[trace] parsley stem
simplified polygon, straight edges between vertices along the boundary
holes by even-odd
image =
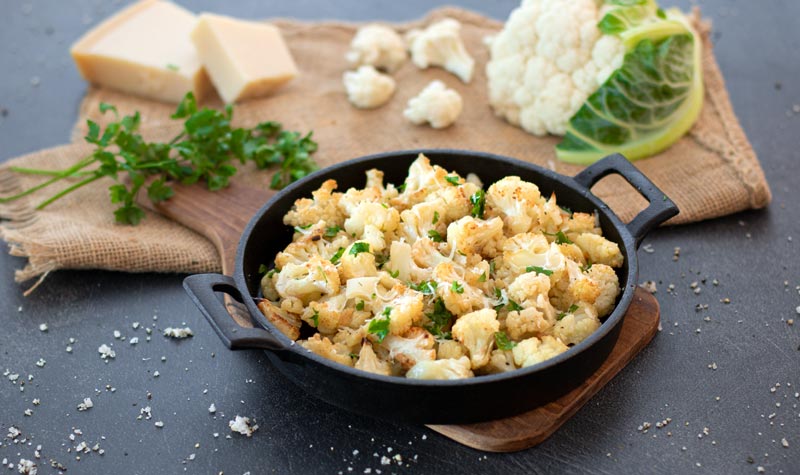
[[[49,170],[37,169],[18,167],[10,167],[10,170],[17,173],[33,175],[46,176],[64,176],[64,170]],[[79,171],[68,175],[71,177],[82,176],[95,173],[92,171]]]
[[[36,208],[37,210],[41,210],[56,200],[75,190],[96,180],[103,177],[105,175],[96,174],[88,178],[72,185],[39,204]]]
[[[72,176],[81,169],[93,163],[96,159],[92,157],[88,157],[69,168],[59,172],[52,178],[38,185],[34,186],[15,195],[3,198],[0,198],[0,203],[10,202],[31,194],[52,184],[65,178]]]

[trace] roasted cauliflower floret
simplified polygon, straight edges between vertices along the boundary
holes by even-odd
[[[540,208],[539,215],[539,227],[542,232],[545,232],[552,236],[560,230],[562,226],[567,213],[557,205],[555,194],[552,194],[550,198],[546,200]]]
[[[439,214],[440,212],[439,220],[444,222],[445,225],[470,214],[473,206],[470,199],[479,189],[478,185],[465,181],[456,186],[452,186],[441,188],[433,192],[426,197],[426,201],[435,201],[440,203]]]
[[[381,314],[388,314],[390,321],[389,328],[391,335],[403,335],[408,332],[412,325],[421,321],[423,312],[423,295],[419,292],[413,290],[403,285],[399,284],[392,289],[393,297],[385,305]]]
[[[317,301],[310,302],[304,311],[301,318],[308,324],[317,329],[320,333],[328,335],[336,333],[340,326],[348,326],[351,317],[354,309],[345,307],[347,299],[345,294],[340,294],[333,296],[325,297]]]
[[[382,344],[388,351],[390,356],[403,370],[407,371],[416,364],[421,361],[432,360],[436,359],[436,351],[434,348],[435,341],[432,335],[424,329],[419,327],[412,327],[403,336],[389,335],[385,338]]]
[[[543,336],[542,338],[532,337],[519,342],[512,350],[515,364],[519,367],[528,367],[547,360],[569,349],[560,339],[549,336]]]
[[[557,321],[552,331],[553,335],[558,338],[566,344],[575,344],[579,343],[600,327],[601,323],[598,318],[592,307],[582,303],[578,309],[573,312],[566,312],[561,319]]]
[[[412,379],[439,379],[444,380],[470,378],[474,376],[471,367],[470,359],[465,356],[458,359],[444,359],[429,361],[420,361],[415,365],[406,373],[406,377]]]
[[[280,270],[275,286],[278,293],[282,298],[295,297],[299,299],[305,304],[318,299],[324,295],[334,295],[339,292],[340,284],[339,275],[334,265],[318,256],[312,256],[305,264],[288,264]]]
[[[351,42],[349,50],[346,55],[346,59],[349,65],[354,68],[364,65],[370,65],[391,73],[400,68],[407,59],[406,43],[392,28],[376,24],[371,24],[359,28]]]
[[[467,350],[462,344],[454,340],[441,340],[438,342],[437,355],[437,359],[458,359],[467,355]]]
[[[575,236],[573,240],[575,244],[581,248],[584,253],[585,257],[593,263],[598,263],[607,265],[611,267],[621,267],[623,263],[623,257],[617,244],[599,235],[591,233],[582,233]]]
[[[551,280],[560,278],[564,270],[565,260],[557,245],[548,243],[544,235],[537,233],[525,233],[516,235],[506,240],[502,246],[502,270],[505,278],[508,273],[515,275],[527,272],[529,268],[537,267],[552,273]]]
[[[375,257],[370,251],[370,244],[364,241],[356,241],[345,249],[340,260],[340,271],[342,280],[347,280],[356,277],[368,277],[377,275],[377,270]]]
[[[318,233],[314,228],[315,233],[298,237],[283,250],[276,255],[275,262],[276,268],[282,268],[289,263],[300,264],[307,262],[313,256],[319,256],[324,259],[329,260],[333,257],[340,247],[347,247],[350,242],[348,236],[340,233],[331,238],[322,238],[326,228],[322,226]]]
[[[537,335],[545,332],[552,328],[554,319],[548,318],[544,312],[535,307],[531,307],[518,310],[510,311],[507,315],[505,321],[506,330],[512,339],[518,340]]]
[[[273,303],[266,300],[261,300],[257,306],[266,319],[278,328],[284,335],[293,340],[297,340],[300,335],[301,320],[295,315],[291,314],[276,306]]]
[[[365,371],[373,373],[387,376],[391,374],[391,368],[389,363],[378,358],[369,342],[364,342],[361,348],[357,362],[355,364],[355,368]]]
[[[312,198],[302,198],[295,201],[293,209],[288,212],[284,217],[283,222],[288,225],[295,226],[305,226],[319,222],[321,220],[326,222],[330,226],[343,224],[344,216],[340,210],[338,204],[342,194],[334,191],[337,186],[336,180],[326,180],[317,191],[312,192]]]
[[[430,268],[422,268],[417,265],[412,257],[412,248],[408,243],[399,241],[393,241],[390,248],[390,257],[388,262],[384,265],[384,269],[397,273],[397,277],[400,281],[407,282],[411,281],[418,282],[428,280],[432,274]]]
[[[436,266],[433,273],[433,279],[437,282],[436,294],[441,297],[447,310],[456,315],[462,315],[486,306],[487,300],[481,290],[473,287],[466,283],[464,279],[459,275],[451,262],[443,262]]]
[[[299,342],[303,347],[329,360],[351,367],[354,365],[348,349],[344,344],[335,344],[328,338],[316,333],[311,338]]]
[[[494,334],[499,331],[500,325],[497,319],[497,315],[494,309],[490,308],[486,308],[462,316],[458,318],[452,328],[452,332],[453,338],[461,343],[467,348],[473,369],[479,368],[487,364],[489,360],[491,350],[495,340]]]
[[[619,284],[619,279],[615,271],[609,266],[602,264],[593,264],[588,273],[589,278],[596,283],[599,289],[599,294],[594,302],[595,309],[599,317],[603,317],[607,315],[612,311],[620,291]]]
[[[410,165],[408,174],[404,183],[404,189],[396,198],[392,200],[392,205],[404,209],[406,209],[420,202],[424,201],[427,196],[434,191],[441,188],[453,185],[447,181],[447,177],[450,176],[446,170],[436,165],[432,165],[427,157],[423,154],[419,154],[416,160]]]
[[[430,239],[432,230],[441,235],[445,232],[446,226],[445,217],[447,206],[444,201],[438,199],[436,200],[418,203],[400,213],[400,225],[399,236],[411,244],[416,242],[420,239]]]
[[[471,216],[466,216],[448,225],[447,233],[447,242],[454,251],[466,254],[478,254],[484,257],[491,258],[495,257],[504,240],[502,219],[494,218],[487,220],[476,219]]]
[[[505,351],[496,349],[491,352],[490,360],[488,364],[480,369],[480,374],[496,374],[511,371],[517,369],[515,365],[512,351]]]
[[[441,254],[434,243],[429,239],[421,239],[413,243],[411,254],[414,261],[420,268],[428,271],[428,277],[421,280],[428,280],[432,274],[432,269],[441,263],[450,263],[451,261],[448,257]]]
[[[442,20],[432,24],[423,30],[413,29],[406,34],[406,38],[413,62],[417,67],[424,69],[430,66],[439,66],[455,75],[465,83],[469,83],[472,77],[475,61],[466,50],[460,36],[461,25],[457,20],[446,18]]]
[[[344,227],[347,232],[360,237],[364,232],[365,226],[370,225],[378,229],[382,232],[389,232],[394,231],[398,227],[400,220],[400,214],[396,209],[373,202],[362,202],[352,208],[348,217],[344,223]]]
[[[600,229],[597,222],[596,215],[582,212],[574,212],[570,218],[563,224],[563,231],[566,233],[587,233],[600,234]]]
[[[486,194],[486,214],[490,217],[500,217],[504,223],[506,235],[511,236],[531,231],[538,224],[541,206],[543,206],[545,201],[541,196],[539,189],[535,184],[524,181],[516,176],[510,176],[502,179],[490,186]]]

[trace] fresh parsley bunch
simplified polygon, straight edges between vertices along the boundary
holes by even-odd
[[[57,171],[12,167],[14,172],[50,176],[49,180],[13,196],[0,199],[1,202],[13,201],[67,178],[82,178],[39,204],[36,209],[42,209],[63,196],[100,178],[108,177],[117,182],[109,187],[111,202],[119,205],[114,214],[118,223],[136,225],[144,216],[144,212],[137,204],[137,196],[144,189],[152,202],[168,200],[174,193],[170,183],[192,184],[203,181],[211,192],[228,186],[229,180],[237,171],[233,163],[234,158],[243,164],[252,160],[258,168],[280,165],[269,186],[274,189],[280,189],[318,169],[311,156],[317,149],[317,143],[312,140],[312,132],[302,136],[299,132],[284,131],[280,123],[272,121],[262,122],[252,128],[231,128],[233,108],[229,105],[223,111],[207,108],[199,109],[192,93],[187,93],[171,118],[184,120],[184,130],[168,143],[146,142],[138,132],[141,121],[139,112],[120,118],[114,105],[100,103],[100,113],[113,112],[118,120],[107,125],[103,131],[95,121],[87,120],[88,130],[85,140],[96,147],[91,154],[68,169]]]

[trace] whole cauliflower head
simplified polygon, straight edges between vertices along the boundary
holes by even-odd
[[[343,74],[343,81],[349,102],[358,108],[365,109],[369,109],[378,107],[386,103],[391,97],[395,91],[396,87],[395,79],[385,74],[379,72],[372,66],[368,65],[364,65],[359,67],[356,71],[348,71]]]
[[[491,58],[486,67],[489,90],[489,101],[497,115],[535,135],[556,134],[563,135],[570,119],[579,109],[590,95],[599,88],[613,72],[622,65],[625,50],[621,40],[613,35],[602,35],[597,26],[602,17],[602,3],[595,0],[526,0],[512,12],[502,31],[492,41],[490,51]]]
[[[460,379],[473,377],[474,375],[471,369],[470,359],[465,356],[458,359],[443,359],[430,361],[426,360],[421,361],[414,365],[406,374],[406,378],[417,379],[437,379],[441,380],[446,379]]]
[[[536,337],[532,337],[519,342],[512,350],[514,361],[518,367],[527,367],[549,359],[569,349],[560,339],[549,336],[545,336],[540,339]]]
[[[388,27],[376,24],[370,24],[359,29],[350,44],[350,49],[346,55],[346,59],[352,68],[364,65],[369,65],[391,73],[400,68],[405,62],[407,58],[406,46],[404,40],[395,31]]]
[[[446,18],[442,20],[432,24],[423,30],[415,29],[409,31],[406,36],[413,63],[422,70],[432,66],[439,66],[458,77],[463,83],[469,83],[472,77],[475,61],[466,50],[460,36],[461,25],[457,20]]]
[[[434,80],[423,89],[417,96],[410,99],[403,113],[404,117],[417,126],[427,122],[435,129],[445,128],[453,124],[461,114],[463,103],[461,96],[454,89],[448,89],[444,83],[438,80]]]
[[[465,346],[468,352],[471,363],[473,369],[479,368],[485,365],[489,362],[491,350],[495,341],[495,333],[499,331],[500,324],[497,319],[497,315],[494,309],[490,308],[486,308],[462,316],[458,318],[452,329],[453,338]]]

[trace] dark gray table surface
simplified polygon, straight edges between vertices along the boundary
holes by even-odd
[[[183,292],[180,275],[128,274],[96,271],[58,271],[27,299],[20,294],[26,287],[13,282],[13,270],[24,265],[23,260],[0,253],[0,370],[20,374],[18,382],[0,378],[0,438],[13,425],[21,430],[27,442],[0,441],[0,459],[15,464],[22,458],[31,459],[40,444],[39,473],[55,473],[48,460],[57,461],[74,473],[355,473],[460,473],[758,473],[800,473],[800,317],[795,310],[800,304],[800,211],[797,198],[800,116],[791,109],[800,102],[800,4],[795,0],[710,0],[699,3],[715,25],[716,52],[738,115],[761,160],[775,198],[770,208],[692,225],[659,230],[646,240],[654,252],[641,252],[640,280],[656,280],[664,328],[645,351],[551,438],[536,448],[512,454],[485,454],[457,444],[421,426],[388,423],[350,414],[309,398],[276,372],[261,353],[227,351]],[[0,11],[0,131],[0,160],[66,142],[85,86],[67,54],[68,46],[85,30],[120,7],[119,1],[27,2],[1,0]],[[278,17],[403,20],[418,17],[433,5],[424,1],[371,1],[215,2],[181,1],[195,11],[208,10],[249,18]],[[459,3],[497,18],[506,18],[517,1],[487,2],[472,0]],[[251,439],[231,434],[226,423],[237,414],[255,418],[260,428]],[[159,329],[186,323],[196,332],[193,338],[178,342],[160,336]],[[102,362],[96,350],[101,343],[113,344],[118,356],[109,364]],[[73,448],[82,441],[105,450],[76,457]],[[380,456],[400,454],[404,464],[380,465]],[[113,338],[114,330],[141,340],[136,346]],[[75,408],[87,396],[95,402],[91,411],[79,412]],[[143,406],[152,407],[152,420],[136,420]],[[690,2],[663,0],[664,4],[687,8]],[[154,327],[152,340],[146,343],[144,327]],[[655,423],[670,418],[668,427],[657,430]],[[646,421],[654,426],[645,433],[637,429]],[[72,353],[65,352],[70,338],[76,338]],[[497,394],[498,405],[514,394]],[[673,261],[673,248],[680,247],[680,260]],[[708,311],[695,311],[697,304],[708,304]],[[218,407],[215,416],[207,411],[212,402]],[[689,287],[699,281],[699,295]]]

